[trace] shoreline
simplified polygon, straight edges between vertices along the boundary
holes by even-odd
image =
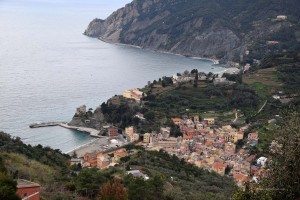
[[[69,151],[65,152],[65,154],[72,156],[74,152],[76,153],[77,157],[83,157],[84,155],[84,154],[93,152],[97,151],[96,152],[100,150],[101,146],[108,145],[109,141],[108,142],[108,137],[104,137],[100,138],[97,138],[92,140],[85,144],[80,145]]]
[[[187,58],[189,58],[197,60],[205,60],[210,61],[214,64],[211,66],[216,65],[220,65],[220,61],[217,59],[211,58],[207,58],[194,56],[190,56],[174,53],[166,51],[160,50],[155,50],[141,47],[141,46],[127,44],[121,43],[116,43],[110,42],[106,40],[101,37],[96,38],[101,41],[106,43],[115,45],[124,46],[132,47],[134,48],[147,50],[160,53],[173,55],[180,56]],[[87,37],[89,37],[88,35]]]

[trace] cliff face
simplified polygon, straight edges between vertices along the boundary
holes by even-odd
[[[210,57],[229,60],[236,59],[245,53],[246,50],[251,50],[259,47],[268,52],[268,48],[260,44],[264,43],[268,40],[279,40],[280,44],[290,43],[293,41],[297,43],[297,32],[299,32],[300,8],[300,1],[296,0],[266,0],[264,1],[256,0],[251,1],[241,0],[149,0],[134,0],[133,2],[118,10],[113,13],[105,20],[95,19],[89,25],[84,34],[91,37],[97,37],[105,41],[115,43],[121,43],[140,46],[148,49],[165,51],[190,56]],[[289,20],[276,20],[277,15],[287,15]],[[285,31],[291,32],[289,39],[283,37]],[[297,46],[292,48],[299,48],[299,43]]]
[[[89,111],[85,113],[81,113],[78,115],[75,114],[71,121],[67,124],[71,126],[84,127],[93,128],[99,130],[101,130],[102,127],[105,122],[105,118],[101,110],[101,108],[97,108],[94,112]]]

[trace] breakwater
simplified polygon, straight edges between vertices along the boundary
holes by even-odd
[[[103,137],[99,135],[100,131],[92,128],[84,127],[69,126],[66,122],[45,122],[43,123],[34,123],[29,125],[30,128],[39,128],[55,126],[59,126],[65,128],[74,130],[87,133],[91,135],[89,136],[95,137],[99,137],[97,138]]]

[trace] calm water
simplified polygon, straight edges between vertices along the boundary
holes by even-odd
[[[114,10],[126,4],[130,0],[113,0],[107,1],[85,0],[80,1],[54,0],[0,0],[0,129],[12,135],[21,137],[24,142],[35,145],[40,144],[50,146],[56,149],[60,149],[64,152],[68,151],[93,139],[85,134],[57,127],[36,129],[31,129],[27,126],[33,122],[56,121],[70,121],[77,106],[84,104],[93,109],[115,94],[121,94],[123,90],[135,87],[142,87],[150,80],[157,79],[165,75],[169,75],[189,69],[197,68],[201,71],[210,72],[224,71],[221,67],[212,69],[210,62],[190,59],[179,56],[158,53],[124,46],[107,44],[100,41],[83,36],[82,33],[90,21],[96,17],[105,18]]]

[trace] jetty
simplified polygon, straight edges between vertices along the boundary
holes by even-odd
[[[40,128],[44,127],[59,126],[65,128],[74,130],[82,132],[88,133],[93,137],[101,138],[103,137],[99,135],[100,131],[92,128],[84,127],[69,126],[67,122],[45,122],[41,123],[34,123],[29,125],[30,128]]]

